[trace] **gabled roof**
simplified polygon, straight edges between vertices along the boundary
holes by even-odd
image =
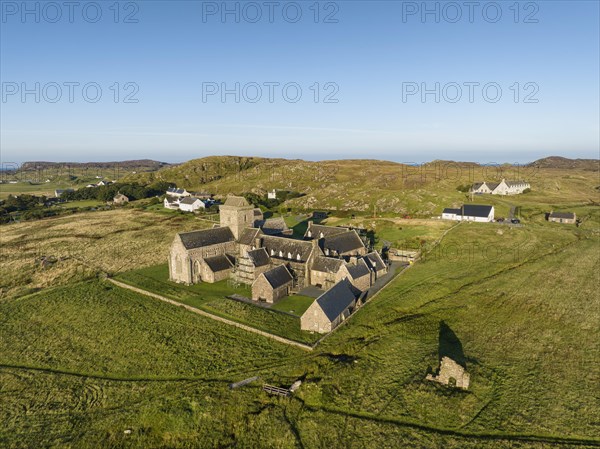
[[[472,185],[472,190],[477,190],[482,187],[485,183],[486,182],[477,182]]]
[[[338,317],[349,307],[356,298],[350,283],[347,279],[343,279],[316,299],[316,301],[327,317],[330,321],[334,321]]]
[[[329,237],[325,237],[322,244],[324,249],[337,252],[339,254],[364,248],[364,244],[358,235],[355,230],[351,230],[338,234]]]
[[[278,265],[278,266],[270,270],[264,272],[263,274],[271,286],[274,289],[282,286],[290,282],[292,282],[293,278],[287,268],[283,265]]]
[[[385,263],[378,252],[374,251],[364,256],[365,261],[369,267],[370,267],[376,271],[379,271],[386,268],[386,264]]]
[[[308,239],[316,239],[335,235],[343,233],[348,231],[350,229],[343,227],[339,227],[322,225],[314,224],[310,223],[305,233],[304,237]]]
[[[260,229],[256,228],[245,228],[240,236],[239,241],[240,244],[251,246],[254,244],[255,239],[258,235],[262,235]]]
[[[445,214],[453,214],[460,215],[461,213],[461,209],[449,208],[445,208],[442,213]]]
[[[225,255],[212,256],[214,257],[205,258],[204,261],[213,272],[218,272],[222,271],[229,270],[233,268],[233,264],[229,257]]]
[[[175,197],[167,195],[165,197],[166,202],[172,204],[174,203],[179,204],[180,200],[178,197]]]
[[[329,257],[320,256],[315,258],[312,269],[318,271],[328,273],[337,273],[343,264],[345,260]]]
[[[477,205],[469,204],[467,205],[463,205],[462,212],[462,216],[467,216],[480,217],[485,218],[489,216],[492,210],[493,206],[485,205]]]
[[[185,189],[175,188],[168,188],[167,191],[167,193],[178,194],[183,194],[187,191]]]
[[[504,182],[508,185],[506,186],[512,187],[528,185],[530,184],[526,181],[522,180],[519,181],[506,181]]]
[[[356,265],[347,263],[345,265],[350,275],[354,280],[367,275],[370,275],[370,270],[366,263],[364,259],[360,259]]]
[[[263,217],[263,213],[261,209],[259,208],[255,208],[253,209],[254,217]]]
[[[556,218],[569,219],[573,219],[575,218],[575,214],[574,213],[566,212],[552,212],[549,214],[549,218]]]
[[[119,193],[116,195],[115,195],[113,199],[125,199],[129,200],[129,198],[123,194]]]
[[[178,234],[186,250],[207,246],[223,243],[234,241],[234,237],[229,227],[219,227],[215,228],[189,232]]]
[[[258,249],[246,252],[248,257],[255,267],[261,267],[269,264],[270,258],[268,254],[264,248],[258,248]]]
[[[284,232],[289,230],[289,229],[283,217],[275,217],[264,220],[259,220],[256,225],[267,235],[273,235],[280,234]]]
[[[250,206],[250,205],[247,200],[243,197],[239,196],[235,196],[231,195],[233,196],[228,196],[224,204],[225,206],[242,207],[246,207]]]
[[[313,246],[311,242],[307,241],[296,240],[289,238],[273,236],[264,236],[262,242],[263,242],[263,246],[271,257],[279,257],[279,251],[283,254],[282,258],[287,259],[288,257],[288,253],[290,253],[292,258],[297,262],[297,256],[299,253],[301,262],[306,262],[312,254]],[[272,250],[275,254],[270,254]]]
[[[180,204],[192,205],[197,201],[203,202],[199,198],[188,196],[190,197],[186,197],[180,201]]]

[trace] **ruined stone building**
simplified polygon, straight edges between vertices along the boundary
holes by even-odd
[[[434,381],[446,385],[463,389],[468,389],[470,382],[470,377],[465,368],[447,356],[443,356],[441,361],[439,371],[437,375],[428,374],[426,377],[427,380]]]
[[[364,291],[387,271],[387,266],[376,252],[368,253],[365,245],[355,230],[310,224],[303,241],[289,237],[290,232],[282,218],[266,219],[242,197],[230,196],[220,208],[220,227],[177,234],[172,244],[169,257],[170,280],[187,284],[202,282],[217,282],[224,279],[231,278],[248,285],[258,283],[253,298],[271,302],[298,290],[311,285],[328,290],[345,278],[355,288]]]

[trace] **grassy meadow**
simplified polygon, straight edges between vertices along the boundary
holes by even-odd
[[[332,216],[328,224],[358,224],[376,231],[378,238],[405,248],[417,242],[425,249],[421,259],[403,272],[337,330],[307,352],[192,313],[100,280],[102,272],[206,311],[304,341],[305,336],[288,334],[296,317],[225,299],[228,294],[245,291],[224,283],[186,287],[165,282],[165,262],[170,242],[177,232],[211,226],[207,221],[128,208],[0,226],[0,447],[13,448],[300,448],[531,449],[600,447],[600,398],[598,391],[600,348],[600,237],[597,180],[588,172],[573,170],[531,181],[533,192],[517,197],[491,198],[500,217],[516,205],[525,225],[516,227],[497,224],[449,223],[425,218],[429,212],[463,199],[453,179],[414,184],[402,191],[383,165],[345,161],[338,174],[341,187],[357,184],[336,200],[337,188],[328,184],[328,163],[315,173],[290,163],[289,184],[310,172],[309,194],[301,199],[321,209],[335,202],[340,207],[369,200],[355,194],[362,188],[388,205],[389,216]],[[445,354],[465,363],[472,380],[468,391],[459,391],[424,380]],[[580,227],[545,222],[543,212],[550,210],[574,210],[585,220]],[[292,398],[271,397],[261,390],[262,382],[285,387],[302,378],[303,384]],[[283,311],[302,309],[311,299],[292,296],[275,306]],[[207,185],[245,190],[245,177],[236,188],[226,176]],[[257,375],[261,379],[231,391],[228,384]],[[404,210],[409,215],[421,210],[423,219],[395,218],[391,211]],[[346,173],[347,166],[364,169],[354,182]],[[253,161],[248,170],[263,180],[262,167]],[[57,262],[43,268],[40,256],[53,256]],[[362,172],[369,172],[373,183],[363,182]]]

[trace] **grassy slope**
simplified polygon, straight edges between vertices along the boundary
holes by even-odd
[[[134,268],[162,263],[166,260],[171,242],[177,232],[208,227],[208,222],[175,215],[162,215],[130,209],[121,209],[113,211],[91,212],[45,220],[2,226],[0,234],[0,299],[19,295],[36,289],[63,284],[96,276],[99,271],[116,273]],[[40,256],[52,256],[63,259],[50,268],[43,269],[39,263]]]
[[[523,206],[525,218],[553,208],[571,210],[574,206],[598,202],[598,183],[597,172],[578,169],[539,169],[523,167],[484,167],[469,163],[435,162],[419,167],[414,167],[387,161],[351,160],[311,162],[296,160],[246,158],[216,157],[190,161],[179,166],[158,171],[151,176],[195,190],[207,190],[221,195],[251,191],[264,194],[269,189],[276,188],[304,192],[306,196],[286,202],[289,206],[310,209],[352,210],[370,214],[375,210],[378,215],[395,214],[428,217],[440,214],[443,208],[458,205],[469,200],[467,195],[456,190],[457,186],[483,180],[526,179],[532,184],[532,193],[513,197],[484,196],[476,198],[477,202],[495,205],[499,216],[507,216],[511,206]],[[146,179],[149,175],[139,175]]]

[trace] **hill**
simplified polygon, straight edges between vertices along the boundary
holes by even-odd
[[[537,160],[529,165],[534,167],[556,169],[577,169],[598,171],[600,168],[600,161],[597,159],[572,159],[556,156],[552,156]]]
[[[296,210],[322,209],[366,216],[409,216],[426,218],[440,214],[443,207],[454,207],[471,200],[464,187],[483,180],[524,179],[532,184],[532,192],[525,195],[507,197],[487,196],[477,197],[477,201],[496,206],[499,216],[506,216],[512,206],[522,206],[538,213],[542,203],[553,209],[597,202],[597,173],[580,168],[556,169],[534,166],[500,165],[496,166],[482,165],[470,162],[436,161],[417,166],[377,160],[342,160],[313,162],[301,160],[228,157],[211,157],[194,160],[155,172],[130,175],[127,179],[145,181],[160,180],[174,183],[189,190],[206,190],[220,196],[250,192],[261,195],[272,189],[291,190],[303,193],[302,197],[288,200],[282,206]]]
[[[45,170],[68,169],[112,169],[116,167],[126,170],[135,170],[154,171],[172,165],[167,163],[146,159],[134,160],[103,162],[58,162],[32,161],[24,162],[19,169],[22,171]]]

